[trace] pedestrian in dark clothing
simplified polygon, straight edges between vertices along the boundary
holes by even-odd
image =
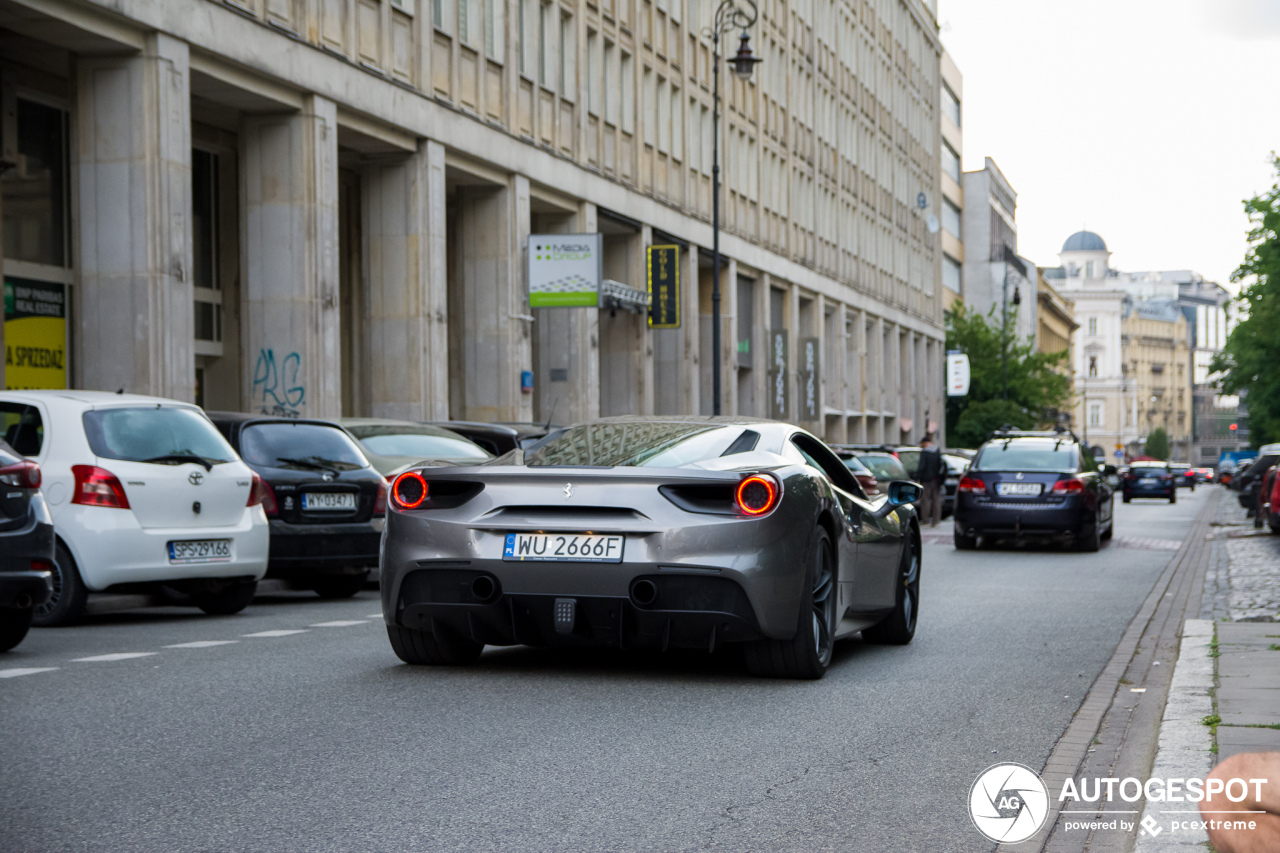
[[[924,487],[919,509],[922,522],[933,528],[941,522],[941,491],[946,472],[940,450],[934,446],[931,437],[927,436],[922,439],[918,467],[914,473],[915,479]]]

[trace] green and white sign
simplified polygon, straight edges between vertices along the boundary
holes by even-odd
[[[599,303],[599,291],[602,274],[602,234],[530,234],[528,246],[529,299],[531,308],[558,307],[596,307]]]

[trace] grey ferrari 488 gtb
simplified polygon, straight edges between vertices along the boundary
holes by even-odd
[[[785,423],[732,418],[626,417],[593,421],[555,431],[537,444],[476,466],[411,469],[394,480],[381,553],[381,601],[391,643],[398,657],[411,664],[459,665],[475,662],[485,645],[589,645],[713,649],[725,643],[742,643],[750,670],[759,675],[819,679],[830,665],[834,640],[860,632],[870,642],[904,644],[914,637],[919,601],[920,537],[914,509],[921,487],[909,481],[894,481],[869,498],[842,462],[817,437]]]

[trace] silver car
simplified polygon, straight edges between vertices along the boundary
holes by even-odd
[[[921,488],[908,480],[882,484],[883,494],[870,497],[823,442],[798,427],[771,421],[716,417],[625,417],[596,420],[555,431],[534,446],[473,467],[410,468],[393,482],[381,557],[383,611],[392,648],[408,664],[458,665],[476,662],[485,645],[560,645],[714,649],[726,643],[742,644],[750,671],[765,676],[820,679],[830,664],[834,641],[861,631],[867,641],[906,645],[915,634],[919,597],[921,541],[913,504]]]

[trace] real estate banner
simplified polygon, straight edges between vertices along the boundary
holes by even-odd
[[[7,277],[4,279],[5,381],[7,389],[59,389],[67,387],[66,352],[66,285]]]
[[[531,308],[560,307],[595,307],[599,305],[599,292],[602,273],[602,234],[530,234],[528,245],[529,300]]]
[[[799,387],[801,405],[800,420],[808,422],[815,422],[820,420],[818,401],[819,368],[818,361],[818,337],[806,337],[799,340],[800,349],[798,369]]]
[[[788,332],[784,329],[775,329],[770,332],[768,374],[770,397],[770,417],[776,420],[787,420],[789,416],[788,371]]]

